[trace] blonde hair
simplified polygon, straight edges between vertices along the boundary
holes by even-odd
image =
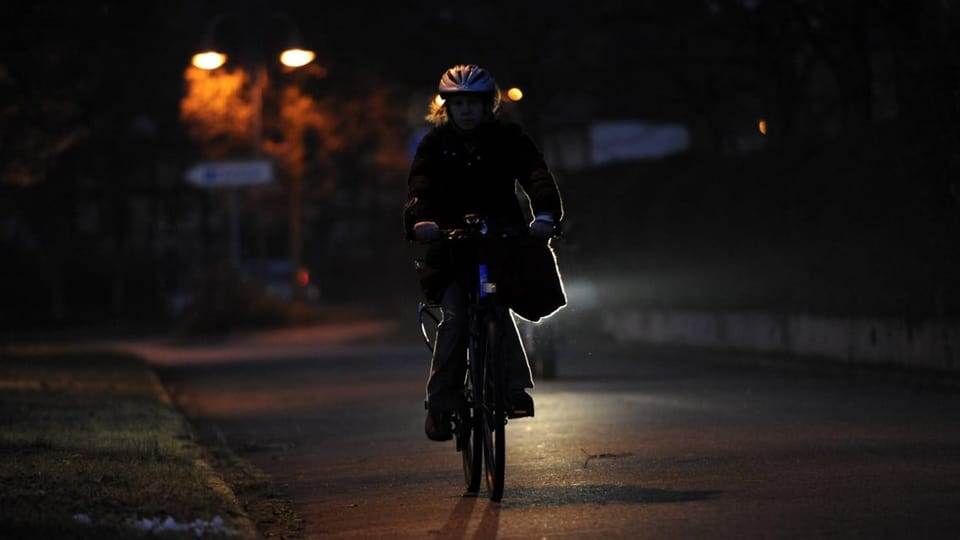
[[[441,102],[435,97],[430,102],[428,114],[423,118],[435,127],[440,127],[446,124],[449,120],[445,104]]]
[[[429,113],[423,118],[435,127],[441,127],[445,125],[449,122],[449,117],[444,100],[437,100],[438,96],[434,96],[429,105]],[[501,102],[499,88],[495,88],[491,94],[491,98],[488,103],[490,116],[495,116],[499,110]]]

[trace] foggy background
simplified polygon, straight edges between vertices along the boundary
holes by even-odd
[[[523,124],[544,151],[566,200],[566,237],[554,243],[571,302],[564,315],[592,317],[606,309],[625,306],[936,319],[956,317],[960,308],[958,269],[960,7],[940,0],[843,1],[767,0],[443,2],[69,2],[44,0],[5,4],[0,29],[0,327],[9,332],[46,328],[144,325],[195,333],[311,322],[349,312],[403,317],[414,310],[419,293],[411,261],[417,251],[402,240],[400,221],[410,157],[439,77],[450,64],[475,62],[490,70],[502,88],[522,88],[523,100],[506,103],[504,113]],[[238,188],[238,261],[230,253],[230,190],[197,187],[184,179],[196,163],[255,156],[274,159],[277,175],[272,184]],[[310,287],[302,292],[291,286],[291,200],[302,205],[302,264],[310,273]],[[282,71],[274,56],[296,32],[318,57],[306,70]],[[192,73],[189,59],[212,37],[231,57],[219,76]],[[260,114],[251,108],[251,67],[265,70]]]

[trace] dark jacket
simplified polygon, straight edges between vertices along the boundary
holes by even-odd
[[[516,124],[494,121],[482,125],[468,134],[460,132],[450,125],[435,128],[422,138],[415,156],[408,181],[409,192],[404,211],[404,227],[406,239],[413,240],[413,225],[420,221],[434,221],[442,228],[462,227],[464,214],[475,213],[485,217],[492,228],[513,228],[526,231],[528,220],[515,193],[515,182],[519,182],[530,201],[532,215],[550,213],[559,224],[563,217],[563,205],[554,179],[535,144]],[[503,300],[521,316],[534,320],[553,312],[565,303],[553,252],[547,241],[528,237],[511,243],[500,251],[505,256],[496,264],[502,275],[497,278]],[[428,247],[420,272],[422,289],[428,299],[436,301],[452,280],[462,275],[469,276],[476,263],[463,246],[440,243]]]

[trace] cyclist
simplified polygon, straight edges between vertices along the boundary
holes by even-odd
[[[440,238],[442,229],[462,228],[464,215],[472,213],[484,216],[492,227],[518,229],[534,239],[538,256],[529,258],[535,268],[525,268],[525,274],[533,273],[535,286],[515,285],[515,298],[531,316],[511,305],[521,315],[535,320],[560,308],[565,302],[554,258],[548,242],[563,218],[562,200],[554,178],[535,144],[518,125],[499,118],[500,91],[490,73],[475,65],[456,65],[446,70],[438,84],[441,101],[435,101],[426,119],[434,126],[419,143],[408,179],[408,195],[403,214],[406,239],[427,242]],[[441,305],[443,316],[438,329],[427,385],[425,434],[432,440],[440,441],[452,439],[449,416],[461,403],[466,368],[468,291],[474,288],[476,263],[468,250],[453,243],[430,243],[418,268],[421,286],[426,298]],[[513,318],[505,325],[504,342],[508,349],[510,417],[534,416],[534,403],[526,389],[534,387],[530,370]],[[521,209],[515,188],[518,182],[526,194],[531,208]],[[510,275],[498,277],[498,288],[503,288]],[[508,254],[508,258],[523,260],[524,255]],[[535,216],[529,223],[525,215]]]

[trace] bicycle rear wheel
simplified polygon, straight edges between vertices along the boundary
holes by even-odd
[[[497,502],[501,500],[504,488],[505,471],[506,376],[502,361],[500,331],[498,321],[492,320],[487,323],[485,340],[483,370],[483,387],[482,414],[479,419],[482,426],[483,442],[483,451],[486,468],[486,479],[490,500]]]

